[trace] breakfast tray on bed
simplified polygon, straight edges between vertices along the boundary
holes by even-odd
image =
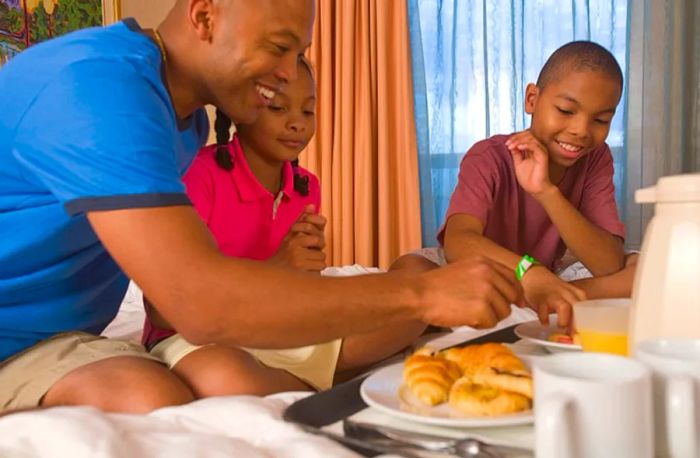
[[[360,392],[360,387],[369,374],[365,374],[338,385],[329,390],[317,393],[297,401],[289,406],[285,411],[283,417],[285,421],[296,423],[305,429],[313,431],[340,421],[368,407],[361,397]],[[461,346],[467,344],[473,344],[494,342],[503,343],[513,343],[520,339],[514,333],[515,325],[465,341],[453,346]],[[346,444],[355,451],[367,456],[378,455],[377,451],[361,447],[355,447],[350,444]]]

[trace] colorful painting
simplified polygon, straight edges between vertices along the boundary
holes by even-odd
[[[22,50],[34,44],[80,28],[99,25],[103,24],[103,0],[0,0],[0,66]]]

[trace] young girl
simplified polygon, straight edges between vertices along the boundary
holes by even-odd
[[[297,158],[315,133],[315,84],[310,63],[300,58],[298,79],[288,85],[286,93],[278,93],[264,113],[253,124],[237,126],[237,132],[229,142],[230,119],[218,111],[216,122],[217,144],[202,149],[184,178],[188,194],[198,212],[213,234],[221,251],[230,256],[262,260],[297,269],[317,273],[326,267],[323,250],[325,218],[317,213],[320,206],[320,191],[318,178],[297,164]],[[235,348],[216,345],[195,346],[183,339],[146,303],[147,313],[143,341],[149,350],[168,364],[193,390],[198,397],[237,394],[266,394],[279,391],[331,387],[336,372],[362,367],[399,351],[424,330],[423,323],[413,322],[367,334],[307,347],[285,350],[262,350]],[[284,285],[269,285],[276,289]]]

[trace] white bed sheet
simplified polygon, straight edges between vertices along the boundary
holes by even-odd
[[[266,397],[238,396],[205,399],[183,406],[161,409],[146,415],[107,414],[90,407],[67,407],[18,413],[0,418],[0,458],[49,457],[96,458],[142,458],[163,457],[202,458],[235,457],[239,458],[334,457],[354,457],[359,456],[328,439],[306,433],[294,425],[283,421],[281,415],[285,408],[294,401],[312,393],[283,393]],[[145,315],[140,288],[131,283],[116,319],[104,330],[103,335],[139,341]],[[354,265],[327,269],[323,274],[341,276],[375,273],[380,270]]]
[[[136,458],[166,457],[170,458],[217,457],[261,458],[280,457],[354,457],[358,455],[326,439],[308,434],[279,417],[289,403],[309,393],[285,393],[264,398],[241,396],[204,399],[185,406],[166,408],[144,415],[106,414],[93,408],[83,407],[69,407],[14,414],[0,419],[0,457]]]
[[[284,408],[296,400],[311,393],[282,393],[262,398],[246,396],[224,397],[205,399],[183,406],[161,409],[146,415],[107,414],[88,407],[68,407],[26,412],[0,417],[0,457],[142,458],[161,457],[205,458],[226,457],[254,458],[319,457],[353,457],[357,455],[329,440],[306,433],[281,419]],[[141,293],[137,286],[131,284],[118,315],[103,334],[107,336],[139,340],[144,318]],[[491,331],[479,331],[466,327],[459,327],[452,333],[440,338],[440,347],[466,340]],[[343,276],[376,273],[378,269],[354,265],[340,268],[329,268],[323,273],[332,276]],[[537,318],[533,311],[514,308],[512,316],[500,323],[498,328]]]

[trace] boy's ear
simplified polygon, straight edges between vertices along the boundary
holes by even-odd
[[[533,83],[529,83],[526,88],[525,94],[524,107],[526,113],[532,115],[534,111],[535,106],[540,94],[540,89],[537,85]]]

